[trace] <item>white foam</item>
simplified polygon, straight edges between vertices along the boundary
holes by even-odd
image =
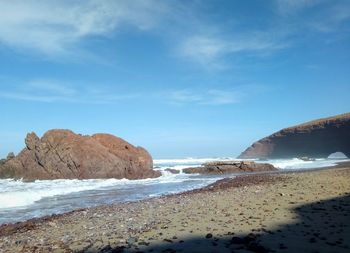
[[[342,157],[336,158],[330,159],[317,159],[314,161],[305,161],[297,158],[289,159],[273,159],[265,161],[261,161],[254,159],[245,159],[248,160],[252,160],[256,162],[269,163],[280,169],[309,169],[321,167],[335,166],[338,163],[344,161],[350,161],[350,159]],[[216,158],[196,158],[174,159],[155,159],[154,162],[155,166],[159,167],[159,171],[168,168],[179,170],[181,174],[183,169],[192,166],[199,166],[204,163],[208,162],[217,161],[232,161],[243,160],[229,157],[221,158],[214,157]]]
[[[71,179],[43,180],[37,180],[33,182],[24,182],[20,180],[8,179],[0,179],[0,209],[22,207],[30,205],[46,197],[51,197],[92,190],[102,190],[114,187],[133,187],[133,185],[149,185],[173,183],[180,183],[189,179],[193,175],[177,174],[173,174],[169,172],[161,170],[162,176],[158,178],[136,180],[120,179],[89,179],[85,180]]]
[[[163,176],[162,179],[147,179],[139,180],[117,179],[90,179],[86,180],[70,179],[44,180],[37,180],[33,182],[24,182],[20,180],[6,179],[0,179],[0,209],[27,206],[46,197],[50,197],[91,190],[101,190],[109,187],[136,184],[144,184],[155,183],[159,180],[163,180]]]
[[[198,177],[198,175],[189,175],[181,172],[186,167],[201,165],[205,162],[223,160],[238,160],[230,158],[188,158],[186,159],[159,159],[154,161],[154,164],[159,166],[158,170],[162,172],[162,176],[158,178],[137,180],[117,179],[99,179],[79,180],[75,179],[71,180],[66,179],[52,180],[37,180],[34,182],[24,182],[20,180],[6,179],[0,179],[0,209],[19,208],[23,208],[32,204],[44,198],[58,196],[67,195],[73,193],[94,190],[100,190],[132,188],[138,185],[163,185],[174,183],[178,183],[180,188],[182,182],[191,181],[194,187],[204,186],[216,180],[214,177],[208,178]],[[320,167],[333,166],[342,161],[349,161],[349,159],[318,159],[315,161],[305,161],[295,158],[294,159],[274,160],[263,161],[271,164],[280,169],[308,169]],[[164,170],[169,167],[179,171],[179,174],[173,174]]]
[[[71,193],[82,191],[90,190],[108,186],[115,183],[115,179],[110,179],[106,180],[37,180],[34,182],[25,182],[18,180],[0,180],[1,187],[0,190],[0,208],[8,208],[24,206],[29,205],[45,197],[50,197],[58,195],[65,195]]]
[[[314,161],[306,161],[296,158],[292,158],[294,159],[282,159],[268,160],[263,162],[269,163],[280,169],[290,169],[294,170],[303,169],[307,169],[320,168],[334,166],[338,164],[340,162],[349,161],[349,159],[317,159]]]
[[[174,159],[154,159],[154,161],[153,161],[155,166],[164,166],[169,165],[167,166],[176,165],[186,165],[199,164],[199,165],[207,162],[214,161],[234,160],[237,160],[234,158],[226,157],[218,158],[220,157],[217,157],[213,158],[194,158]]]

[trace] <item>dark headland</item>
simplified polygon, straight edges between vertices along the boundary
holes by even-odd
[[[340,115],[316,120],[295,126],[286,128],[279,131],[254,143],[243,152],[239,157],[243,159],[254,158],[286,158],[301,157],[324,158],[335,152],[342,152],[348,157],[350,157],[350,113],[346,113]]]

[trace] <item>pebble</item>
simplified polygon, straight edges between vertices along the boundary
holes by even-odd
[[[134,244],[138,241],[138,237],[130,237],[127,239],[127,243],[130,244]]]
[[[244,238],[236,237],[232,237],[231,242],[231,243],[236,244],[245,244],[246,240],[245,242]]]
[[[207,239],[212,238],[214,236],[210,233],[209,233],[204,237]]]

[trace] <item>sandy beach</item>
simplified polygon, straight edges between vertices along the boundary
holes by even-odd
[[[350,252],[350,165],[344,164],[333,168],[303,172],[266,174],[241,176],[231,179],[225,179],[205,188],[184,193],[136,202],[96,207],[19,223],[0,226],[0,252]]]

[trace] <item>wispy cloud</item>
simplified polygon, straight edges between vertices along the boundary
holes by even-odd
[[[299,22],[299,31],[305,31],[305,27],[310,31],[329,33],[338,31],[343,24],[350,19],[350,2],[346,0],[340,0],[336,1],[328,0],[275,0],[277,8],[278,13],[286,18],[295,17],[299,17],[290,22]]]
[[[221,90],[215,89],[203,90],[199,90],[195,91],[195,90],[184,89],[170,92],[165,95],[166,99],[173,104],[182,105],[190,104],[201,105],[225,105],[237,103],[239,102],[242,95],[240,92],[229,90]]]
[[[236,37],[230,37],[218,35],[195,35],[183,41],[179,48],[181,55],[191,60],[210,67],[221,66],[220,60],[221,58],[229,55],[233,55],[241,53],[255,54],[263,53],[263,54],[286,47],[288,44],[285,42],[278,36],[272,32],[253,32],[249,34],[239,34],[238,32]]]
[[[177,52],[181,56],[203,65],[219,66],[221,63],[218,59],[223,56],[241,52],[253,52],[273,50],[281,47],[281,40],[275,36],[274,32],[270,30],[243,34],[237,31],[229,36],[222,36],[227,33],[219,23],[211,22],[198,13],[205,4],[193,0],[187,3],[151,0],[147,1],[139,0],[119,0],[115,1],[111,0],[61,1],[57,0],[47,1],[26,0],[28,1],[15,0],[11,1],[0,1],[0,43],[24,52],[38,52],[51,57],[73,54],[84,50],[80,43],[91,37],[96,36],[107,38],[114,37],[118,30],[126,27],[140,30],[153,32],[159,28],[159,37],[177,38],[168,45],[175,47],[179,46]]]
[[[336,4],[329,6],[322,12],[317,15],[312,19],[308,21],[308,25],[310,28],[319,32],[327,33],[336,32],[342,29],[343,25],[347,23],[346,30],[347,34],[350,29],[349,25],[350,15],[350,4],[349,0],[344,2],[336,3]],[[323,18],[326,16],[328,18]]]
[[[278,10],[280,14],[286,15],[293,14],[316,5],[322,2],[324,2],[324,0],[275,0],[276,5]]]
[[[307,27],[314,31],[325,32],[333,31],[350,18],[350,6],[349,1],[311,0],[273,0],[271,5],[276,14],[262,19],[268,22],[257,29],[249,24],[243,30],[238,27],[243,21],[234,15],[223,18],[222,23],[211,19],[207,13],[206,2],[198,1],[183,1],[133,0],[92,0],[78,1],[56,0],[49,1],[37,0],[15,0],[11,1],[0,1],[0,44],[16,49],[23,53],[40,53],[53,58],[82,53],[94,57],[89,54],[84,42],[93,37],[116,39],[119,30],[134,29],[151,33],[161,39],[165,39],[171,51],[175,51],[176,55],[211,69],[226,68],[225,57],[234,57],[242,54],[258,56],[262,54],[270,54],[290,46],[295,42],[291,37],[295,35],[308,32]],[[321,5],[325,7],[309,15],[308,11]],[[289,24],[296,28],[291,30]],[[226,26],[232,23],[239,25]]]
[[[27,101],[40,102],[44,102],[49,103],[57,101],[65,101],[69,100],[65,97],[52,95],[32,95],[29,93],[22,92],[20,93],[9,91],[10,92],[3,91],[5,92],[0,92],[0,97],[8,99],[17,100]]]
[[[185,89],[169,91],[163,91],[147,93],[122,93],[114,91],[109,88],[96,88],[96,85],[80,87],[74,87],[67,82],[60,82],[56,80],[42,79],[36,79],[17,85],[8,86],[0,91],[0,98],[11,100],[46,103],[65,103],[88,104],[116,104],[122,101],[138,101],[142,98],[144,102],[161,103],[169,103],[175,105],[213,105],[213,106],[234,104],[240,102],[242,98],[246,95],[247,89],[250,90],[249,86],[238,88],[236,90],[230,89]]]
[[[140,96],[137,94],[122,94],[106,89],[99,89],[87,87],[81,88],[74,88],[70,85],[64,82],[60,82],[55,80],[38,79],[26,82],[20,85],[14,86],[0,91],[0,97],[5,99],[36,102],[53,103],[76,103],[99,104],[111,104],[126,100],[134,99]]]
[[[256,57],[270,55],[277,53],[282,50],[296,45],[307,36],[323,32],[338,32],[343,25],[344,36],[348,33],[349,29],[350,11],[350,2],[346,0],[333,1],[329,0],[274,0],[272,6],[276,14],[264,20],[268,22],[264,25],[260,26],[258,30],[250,29],[240,29],[234,25],[229,27],[216,24],[215,26],[202,23],[199,26],[198,32],[194,32],[189,36],[183,39],[179,43],[178,51],[181,56],[192,61],[200,64],[210,69],[225,69],[229,58],[228,64],[232,66],[233,62],[237,62],[236,59],[242,59],[246,57]],[[239,20],[235,20],[240,24]]]
[[[36,79],[28,82],[27,85],[28,89],[44,92],[46,92],[60,95],[61,96],[71,96],[77,93],[78,92],[74,89],[68,86],[68,84],[63,83],[48,79]]]
[[[28,49],[43,53],[46,55],[58,55],[70,53],[75,46],[84,38],[91,36],[109,36],[122,25],[129,25],[141,30],[146,30],[151,28],[157,23],[157,19],[165,9],[165,5],[158,1],[151,0],[147,1],[137,0],[133,1],[123,0],[114,1],[110,0],[102,1],[97,0],[75,1],[61,1],[57,0],[49,1],[43,1],[29,0],[25,1],[17,0],[11,1],[0,1],[0,43],[22,50]]]

